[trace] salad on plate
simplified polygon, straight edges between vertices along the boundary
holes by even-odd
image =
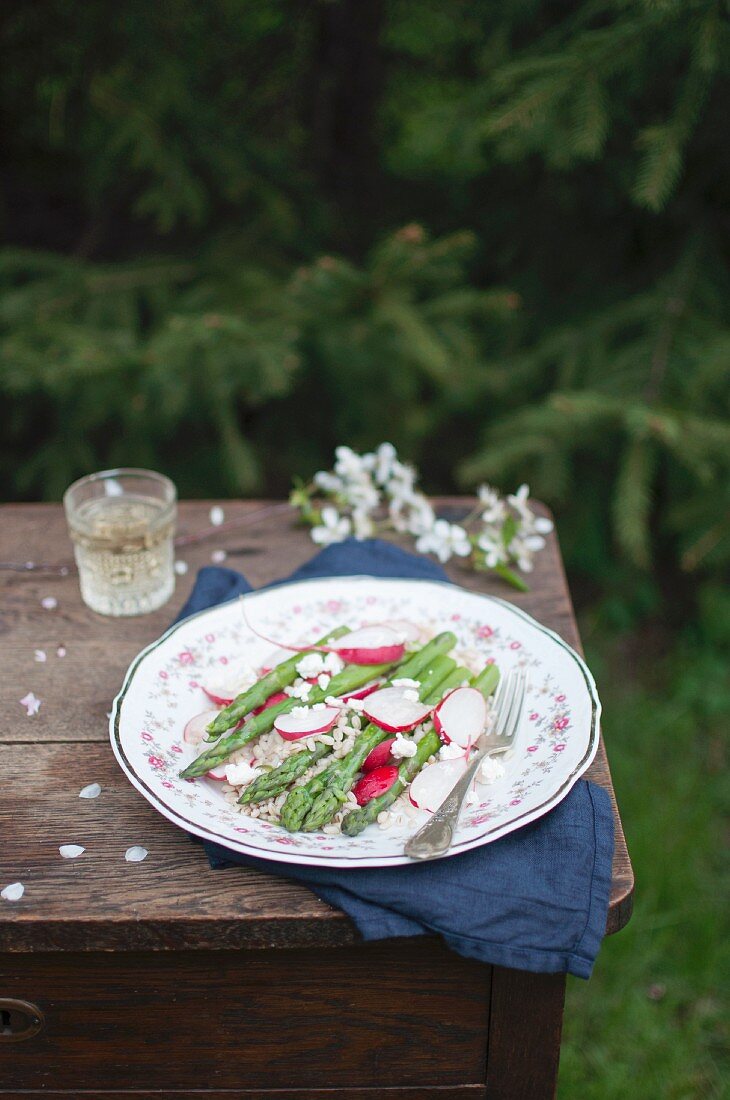
[[[320,832],[354,837],[374,823],[383,829],[421,824],[423,810],[434,813],[465,769],[475,744],[489,721],[489,703],[500,677],[493,661],[480,665],[472,651],[459,650],[454,632],[434,633],[407,621],[392,621],[351,630],[343,624],[309,645],[278,644],[278,650],[258,669],[231,666],[202,685],[212,706],[186,723],[183,740],[197,754],[180,773],[182,779],[221,782],[225,800],[241,814],[273,823],[290,832]],[[488,784],[505,773],[502,763],[486,758],[476,781]]]

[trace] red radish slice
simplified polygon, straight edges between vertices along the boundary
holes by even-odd
[[[405,652],[405,642],[400,634],[389,626],[380,625],[361,628],[350,633],[335,641],[329,650],[337,653],[345,662],[363,665],[383,664],[400,660]]]
[[[394,631],[407,643],[416,643],[422,640],[423,634],[422,628],[412,622],[405,620],[395,619],[397,620],[388,620],[379,625],[385,626]]]
[[[204,692],[213,703],[220,707],[227,707],[233,700],[233,696],[226,697],[217,694],[203,685]]]
[[[453,690],[439,703],[434,712],[434,727],[446,743],[453,743],[466,750],[474,744],[483,731],[487,721],[487,706],[485,698],[478,689],[470,687],[461,687]]]
[[[325,707],[317,711],[310,707],[303,713],[294,714],[290,712],[277,716],[274,722],[274,727],[283,738],[290,741],[320,733],[327,732],[338,718],[340,713],[339,709],[334,707]]]
[[[208,710],[195,716],[189,720],[184,729],[183,735],[183,739],[186,743],[194,745],[200,744],[205,736],[208,724],[214,720],[218,714],[218,710]]]
[[[259,670],[262,676],[269,673],[278,665],[289,658],[291,652],[281,647],[277,647],[277,649],[269,653],[262,661]]]
[[[464,757],[439,761],[422,769],[414,778],[409,789],[409,797],[412,804],[418,808],[434,812],[438,809],[467,767],[467,762]]]
[[[272,706],[276,705],[281,702],[286,701],[291,697],[283,692],[275,692],[267,698],[263,704],[252,712],[255,715]]]
[[[362,769],[363,773],[368,773],[387,764],[392,763],[391,755],[391,749],[397,738],[393,737],[387,739],[379,744],[372,750],[363,762]]]
[[[409,699],[402,688],[388,687],[375,692],[366,698],[363,711],[367,718],[384,730],[391,733],[404,732],[412,729],[427,718],[431,712],[431,707],[416,700]]]
[[[244,621],[251,631],[262,639],[278,645],[282,648],[296,652],[308,652],[337,653],[344,662],[364,665],[384,664],[401,660],[405,651],[405,644],[398,633],[390,627],[383,625],[363,628],[352,632],[328,645],[294,645],[271,639],[254,628],[248,619],[244,605],[243,610]]]
[[[383,685],[384,680],[375,680],[356,691],[350,692],[340,697],[343,703],[353,699],[363,699],[375,692]]]
[[[364,776],[353,786],[352,791],[356,798],[359,805],[363,805],[388,791],[393,784],[398,779],[399,771],[398,766],[391,765],[379,767]]]
[[[226,781],[226,765],[220,765],[211,769],[205,774],[207,778],[217,781]]]

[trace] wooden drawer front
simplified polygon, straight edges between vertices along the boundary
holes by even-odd
[[[21,998],[37,1004],[46,1019],[42,1032],[25,1041],[0,1045],[0,1092],[15,1090],[213,1090],[344,1089],[481,1084],[485,1081],[490,968],[450,953],[436,941],[426,938],[319,951],[289,951],[7,955],[0,957],[0,996]]]

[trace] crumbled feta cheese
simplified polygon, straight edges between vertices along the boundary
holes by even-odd
[[[324,671],[325,671],[331,675],[335,675],[342,671],[345,666],[343,661],[337,653],[331,652],[326,655],[323,664]]]
[[[349,709],[358,713],[360,713],[364,710],[365,704],[365,700],[354,698],[350,698],[346,704]]]
[[[288,713],[293,717],[302,717],[306,716],[309,712],[309,708],[305,706],[295,706]]]
[[[231,764],[226,766],[225,773],[227,782],[233,786],[247,785],[259,774],[260,769],[244,761],[236,764]]]
[[[331,678],[328,674],[323,672],[317,678],[317,683],[319,688],[324,691],[328,688]]]
[[[440,749],[438,754],[440,760],[456,759],[464,754],[464,749],[459,746],[454,742],[443,744]]]
[[[323,656],[319,653],[309,653],[302,657],[296,666],[296,670],[300,677],[307,679],[316,677],[323,671],[324,665],[324,661]]]
[[[402,677],[391,680],[392,686],[402,688],[419,689],[421,685],[420,682],[414,679],[406,677]]]
[[[404,737],[401,733],[398,733],[395,741],[391,747],[391,756],[397,759],[412,757],[417,753],[417,745],[412,739]]]
[[[303,701],[307,700],[312,689],[312,685],[305,681],[300,682],[302,683],[292,685],[284,688],[284,693],[293,698],[297,698]]]
[[[419,696],[417,691],[412,689],[407,689],[403,691],[403,698],[409,701],[418,702],[419,700]]]
[[[484,758],[479,770],[479,782],[492,783],[502,778],[505,774],[505,768],[498,759],[488,756]]]

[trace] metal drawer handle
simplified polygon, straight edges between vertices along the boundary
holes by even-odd
[[[27,1001],[5,998],[0,998],[0,1043],[15,1042],[30,1039],[40,1031],[44,1025],[44,1018],[40,1009],[35,1005]]]

